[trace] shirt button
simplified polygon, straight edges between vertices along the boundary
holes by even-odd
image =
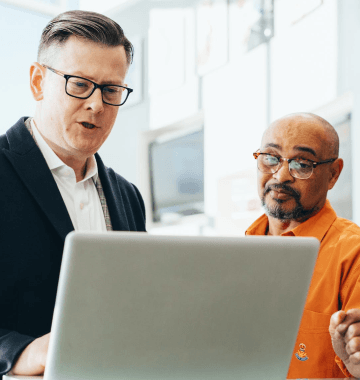
[[[82,203],[80,203],[80,209],[82,210],[84,206],[84,204]]]

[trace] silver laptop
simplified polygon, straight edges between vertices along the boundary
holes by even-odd
[[[55,309],[45,376],[45,380],[126,380],[180,380],[285,379],[290,361],[319,245],[315,238],[275,237],[247,237],[241,238],[152,236],[144,233],[71,233],[66,240]],[[7,375],[4,379],[22,378]]]

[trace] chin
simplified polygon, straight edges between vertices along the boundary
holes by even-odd
[[[291,206],[292,205],[287,205],[287,208],[285,204],[292,200],[283,200],[269,197],[261,198],[261,202],[267,216],[275,217],[275,218],[279,219],[286,220],[293,217],[294,213],[295,212],[296,212],[297,207],[296,203]]]
[[[89,157],[93,155],[99,150],[94,147],[92,147],[76,144],[74,144],[73,147],[77,154],[76,155],[80,157]]]
[[[262,198],[262,204],[264,208],[266,215],[272,217],[281,221],[286,222],[294,220],[301,222],[306,220],[317,212],[320,209],[316,206],[310,209],[305,209],[299,201],[296,205],[292,207],[286,207],[276,202],[266,202]]]

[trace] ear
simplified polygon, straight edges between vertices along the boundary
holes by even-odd
[[[36,62],[35,62],[31,65],[30,70],[30,86],[33,96],[36,101],[39,101],[43,99],[43,88],[44,84],[45,72],[46,69],[38,63]]]
[[[343,168],[344,164],[343,160],[340,158],[337,159],[337,160],[333,162],[330,168],[330,180],[328,186],[328,190],[331,190],[334,186],[338,179]]]

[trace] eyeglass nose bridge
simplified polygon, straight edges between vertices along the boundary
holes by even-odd
[[[102,100],[103,102],[103,88],[106,86],[100,85],[96,84],[98,83],[91,82],[93,86],[93,88],[89,95],[88,95],[86,99],[88,99],[93,95],[97,88],[99,88],[101,93]]]
[[[97,89],[99,88],[100,89],[102,102],[104,103],[103,92],[103,88],[106,87],[102,85],[98,85],[97,83],[92,82],[93,86],[94,86],[91,92],[87,98],[88,99],[93,95],[96,90]]]

